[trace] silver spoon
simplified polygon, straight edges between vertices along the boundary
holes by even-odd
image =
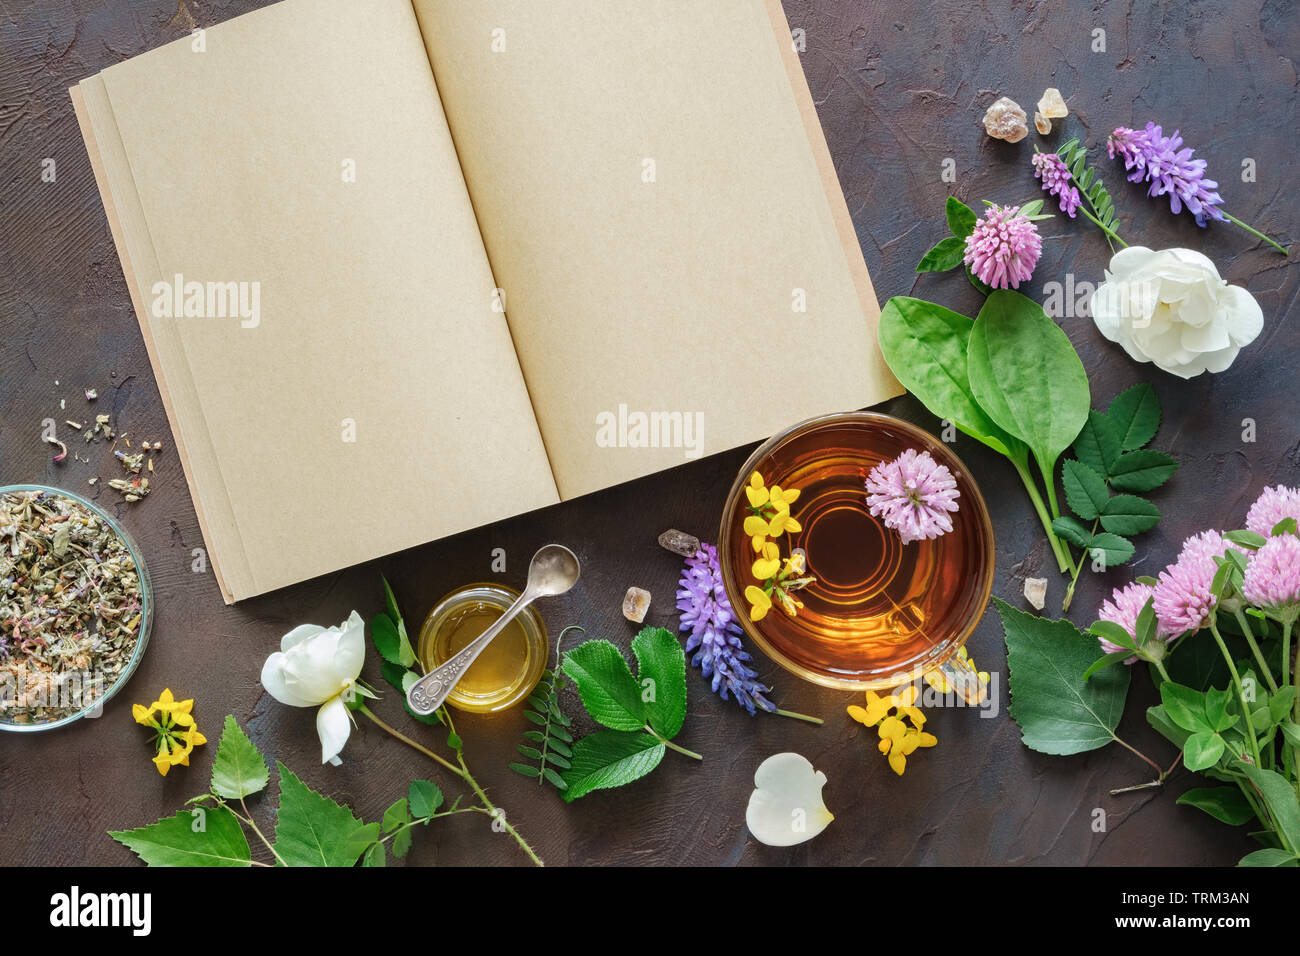
[[[406,698],[412,710],[421,715],[431,714],[442,705],[456,684],[490,642],[526,607],[538,598],[560,595],[570,590],[579,578],[580,568],[577,558],[568,548],[558,544],[547,544],[537,551],[531,560],[525,589],[504,614],[485,631],[453,656],[410,686]]]

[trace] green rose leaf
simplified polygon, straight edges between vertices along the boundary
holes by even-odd
[[[1021,728],[1024,745],[1040,752],[1067,755],[1097,749],[1115,739],[1114,730],[1120,720],[1130,680],[1128,667],[1110,667],[1085,680],[1082,676],[1097,657],[1097,639],[1081,632],[1066,620],[1051,621],[1017,610],[998,598],[993,599],[1002,619],[1007,649],[1011,703],[1009,712]]]
[[[878,338],[885,360],[897,378],[933,415],[952,422],[958,429],[1003,454],[1023,461],[1026,446],[997,426],[982,409],[971,391],[967,373],[967,343],[972,325],[969,318],[930,302],[896,295],[885,304],[878,328]]]
[[[354,838],[364,827],[348,808],[310,789],[281,762],[277,761],[281,790],[275,835],[275,850],[287,866],[353,866],[366,846],[355,846]]]
[[[399,631],[398,626],[387,613],[379,613],[371,620],[372,641],[383,659],[390,664],[408,669],[414,662],[415,658],[409,643]]]
[[[1100,522],[1104,530],[1120,535],[1129,535],[1138,534],[1149,530],[1158,523],[1161,513],[1155,505],[1145,499],[1129,494],[1121,494],[1110,498],[1102,508]]]
[[[1217,733],[1205,732],[1192,733],[1184,745],[1184,764],[1188,770],[1198,772],[1213,767],[1219,760],[1225,751],[1225,742]]]
[[[408,799],[411,813],[414,817],[422,819],[430,817],[436,812],[445,799],[438,785],[426,780],[413,780],[409,786]]]
[[[239,821],[229,809],[222,807],[195,807],[138,829],[123,831],[108,831],[111,837],[126,846],[150,866],[190,867],[241,867],[250,865],[251,857],[248,844]]]
[[[381,824],[383,833],[388,833],[411,820],[411,813],[409,812],[407,798],[403,797],[396,801],[386,809],[383,815]]]
[[[386,851],[383,843],[373,843],[365,852],[362,862],[362,867],[386,867]]]
[[[1123,453],[1112,465],[1109,474],[1110,485],[1118,491],[1143,492],[1153,490],[1166,482],[1176,471],[1178,466],[1176,460],[1166,453],[1149,449],[1141,449]]]
[[[646,707],[642,697],[642,690],[618,648],[607,640],[591,640],[564,654],[563,672],[574,681],[585,708],[595,721],[613,730],[632,731],[642,729],[646,722]]]
[[[1262,795],[1275,827],[1288,846],[1300,848],[1300,802],[1290,782],[1280,773],[1240,761],[1235,766],[1247,775]]]
[[[1080,518],[1089,521],[1097,519],[1108,504],[1110,496],[1104,478],[1090,466],[1075,460],[1067,460],[1062,467],[1063,483],[1068,504]]]
[[[1182,794],[1177,800],[1177,804],[1197,807],[1221,822],[1234,826],[1240,826],[1254,818],[1254,812],[1238,786],[1223,786],[1222,787],[1194,788]]]
[[[1073,451],[1076,458],[1102,476],[1108,476],[1121,454],[1120,440],[1116,429],[1112,422],[1103,414],[1094,410],[1090,410],[1086,421],[1073,445]]]
[[[965,245],[964,239],[956,237],[949,237],[942,240],[929,250],[916,267],[916,272],[920,273],[944,271],[950,270],[962,264],[964,259]]]
[[[1004,430],[1025,442],[1046,473],[1052,467],[1062,452],[1075,441],[1090,413],[1090,395],[1087,374],[1068,337],[1038,303],[1012,290],[993,290],[973,324],[968,343],[968,374],[972,393],[987,415]]]
[[[269,770],[262,755],[240,727],[232,715],[226,715],[222,734],[214,760],[210,788],[218,796],[228,799],[241,799],[264,789],[269,781]]]
[[[948,225],[954,237],[964,239],[973,232],[978,220],[975,212],[964,203],[955,197],[949,196],[946,201],[946,216]]]
[[[1053,531],[1060,536],[1065,538],[1080,548],[1086,548],[1092,537],[1090,530],[1086,528],[1076,519],[1066,514],[1053,520],[1051,524]]]
[[[1092,537],[1089,542],[1087,548],[1089,556],[1095,562],[1099,561],[1103,568],[1112,568],[1122,565],[1132,557],[1135,552],[1135,547],[1131,542],[1120,536],[1110,532],[1100,532]]]
[[[1153,438],[1159,426],[1161,413],[1159,401],[1152,387],[1147,383],[1139,383],[1116,396],[1110,404],[1107,415],[1115,427],[1122,447],[1126,452],[1140,448]]]
[[[623,732],[614,730],[600,730],[578,741],[574,746],[572,766],[561,775],[567,786],[562,792],[563,800],[570,802],[598,789],[618,787],[641,778],[655,769],[663,758],[666,747],[648,734]]]
[[[686,658],[681,643],[673,633],[663,628],[646,627],[632,640],[632,650],[638,663],[638,677],[649,723],[663,737],[671,739],[681,730],[686,714]]]

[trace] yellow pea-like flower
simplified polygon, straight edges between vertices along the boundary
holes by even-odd
[[[752,537],[767,536],[772,534],[770,522],[758,515],[751,515],[746,517],[743,523],[743,527],[744,533]]]
[[[771,597],[760,588],[752,585],[747,587],[744,593],[746,599],[750,605],[750,619],[756,622],[760,620],[767,614],[771,607]]]

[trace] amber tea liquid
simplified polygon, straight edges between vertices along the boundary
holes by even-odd
[[[783,557],[795,546],[803,549],[816,582],[797,594],[805,605],[793,619],[775,605],[757,627],[772,651],[811,675],[890,686],[950,657],[987,602],[992,543],[986,512],[969,475],[939,442],[881,419],[843,421],[794,434],[771,451],[757,466],[767,485],[801,488],[801,496],[791,509],[804,530],[780,539]],[[868,512],[864,480],[875,465],[896,457],[911,446],[927,452],[954,472],[960,494],[953,530],[937,539],[902,544],[899,537]],[[749,538],[737,532],[727,544],[739,592],[755,581],[750,570],[754,557]],[[731,506],[743,515],[748,504],[743,494]],[[738,531],[742,518],[731,525]]]

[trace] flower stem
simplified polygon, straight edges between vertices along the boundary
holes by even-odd
[[[1241,609],[1237,609],[1234,613],[1237,621],[1259,667],[1269,686],[1271,693],[1276,693],[1279,688],[1264,657],[1245,616]]]
[[[473,791],[483,805],[485,812],[501,823],[506,832],[510,833],[522,849],[537,866],[544,866],[543,862],[524,838],[489,799],[484,791],[470,773],[459,750],[458,755],[459,767],[388,725],[363,704],[356,709],[365,715],[381,729],[420,752],[426,755],[463,780]]]
[[[682,754],[702,761],[702,755],[677,745],[657,732],[647,723],[643,729],[665,746]]]
[[[246,821],[257,836],[264,843],[281,866],[287,866],[287,865],[274,846],[265,836],[257,826],[246,806],[245,799],[241,796],[240,804],[244,811]]]
[[[1078,211],[1082,212],[1084,216],[1102,230],[1108,240],[1112,240],[1118,243],[1123,247],[1129,246],[1114,230],[1103,225],[1100,219],[1086,209],[1080,207]]]
[[[1058,562],[1059,569],[1063,574],[1073,570],[1073,564],[1064,546],[1051,527],[1051,519],[1041,496],[1025,463],[1012,458],[1011,460],[1029,495],[1032,504],[1042,524],[1053,552]]]
[[[779,709],[776,709],[770,712],[778,715],[803,721],[818,725],[824,725],[824,719]]]
[[[1116,742],[1153,768],[1159,776],[1161,783],[1169,771],[1163,771],[1159,765],[1122,739],[1112,733],[1112,737]]]
[[[1235,217],[1220,209],[1226,219],[1269,244],[1284,255],[1288,255],[1288,250],[1277,242],[1261,232]]]
[[[1212,634],[1228,666],[1241,705],[1247,732],[1247,737],[1253,759],[1256,766],[1261,766],[1260,756],[1249,703],[1246,699],[1243,686],[1234,661],[1221,635],[1218,630],[1214,615],[1212,613],[1208,622]]]

